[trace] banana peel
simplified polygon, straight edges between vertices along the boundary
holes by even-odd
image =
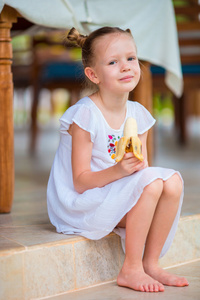
[[[121,137],[117,144],[115,161],[117,162],[121,161],[125,153],[129,152],[133,152],[134,156],[140,160],[141,161],[145,160],[142,154],[142,144],[138,136],[137,129],[137,123],[135,119],[130,117],[130,118],[127,119],[124,128],[123,137]]]

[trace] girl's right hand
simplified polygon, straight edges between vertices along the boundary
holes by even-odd
[[[136,158],[132,152],[127,152],[129,153],[125,153],[123,159],[119,162],[118,162],[116,166],[122,177],[124,177],[133,174],[133,173],[143,169],[147,167],[148,165],[147,161],[145,158],[142,162]]]

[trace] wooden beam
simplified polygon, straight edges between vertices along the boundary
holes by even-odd
[[[0,15],[0,108],[1,106],[0,115],[0,213],[7,213],[11,211],[13,199],[14,191],[14,138],[13,115],[13,82],[11,69],[12,59],[12,50],[10,32],[12,25],[12,23],[17,21],[17,13],[11,8],[5,5]]]
[[[200,22],[198,21],[193,21],[189,22],[190,21],[186,22],[178,22],[177,24],[177,28],[179,32],[184,31],[195,31],[200,30]]]

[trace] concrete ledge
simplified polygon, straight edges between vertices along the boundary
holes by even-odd
[[[51,239],[47,237],[46,244],[44,241],[37,244],[37,240],[35,237],[35,243],[27,246],[22,240],[13,241],[18,245],[11,250],[9,247],[0,251],[0,299],[34,299],[82,289],[88,287],[115,280],[124,260],[124,254],[121,248],[121,242],[119,237],[113,233],[102,239],[97,241],[92,241],[81,237],[67,236],[55,234],[55,241],[51,234]],[[163,267],[168,267],[196,259],[200,257],[200,242],[199,238],[200,230],[200,215],[181,217],[173,244],[165,257],[160,260]],[[35,235],[41,235],[41,228],[35,228]],[[11,242],[11,237],[5,239],[7,243]],[[8,229],[5,228],[7,237],[9,236]],[[14,232],[11,230],[10,235]],[[1,239],[5,238],[1,236]]]
[[[200,258],[200,238],[199,240],[200,232],[200,214],[189,216],[180,218],[177,231],[174,239],[172,245],[167,253],[160,261],[161,267],[171,267],[182,263],[191,261]]]

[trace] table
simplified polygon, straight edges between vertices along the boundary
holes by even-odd
[[[13,127],[13,88],[11,68],[12,58],[12,52],[10,32],[13,23],[21,16],[36,24],[48,27],[64,29],[74,26],[82,32],[89,32],[94,29],[107,25],[112,26],[118,26],[124,29],[130,28],[137,44],[139,60],[144,61],[143,71],[145,80],[141,81],[136,91],[137,100],[151,110],[152,105],[151,88],[151,76],[149,68],[151,63],[166,68],[165,81],[168,86],[177,96],[181,96],[183,88],[183,83],[174,10],[171,0],[122,0],[47,0],[0,0],[0,105],[1,109],[0,114],[0,212],[5,213],[10,212],[12,205],[14,190],[14,149],[13,142],[14,138]]]

